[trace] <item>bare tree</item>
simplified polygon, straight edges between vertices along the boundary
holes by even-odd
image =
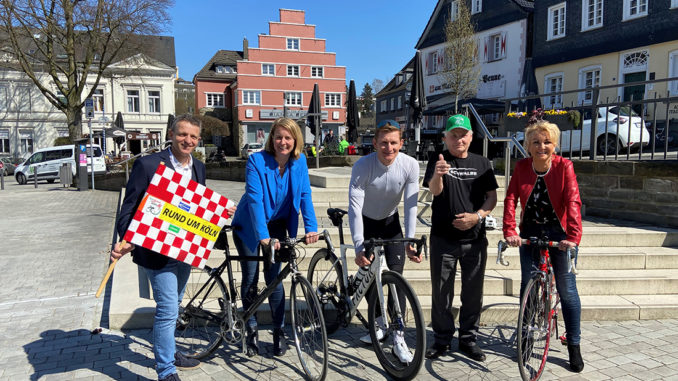
[[[0,44],[5,39],[13,51],[13,62],[17,69],[24,72],[51,104],[66,115],[71,141],[81,133],[82,108],[85,98],[91,97],[108,67],[112,64],[139,52],[143,41],[141,35],[156,34],[168,25],[170,20],[167,10],[173,4],[172,0],[0,0]],[[92,85],[84,95],[88,82]]]
[[[384,87],[384,81],[380,79],[376,78],[371,82],[372,88],[375,94],[380,92]]]
[[[477,46],[474,37],[475,30],[474,26],[471,22],[471,16],[465,1],[461,0],[456,2],[457,6],[457,13],[448,20],[445,26],[446,43],[445,48],[445,66],[443,70],[443,77],[446,85],[455,96],[455,114],[458,113],[458,101],[475,95],[477,92],[480,70],[478,63]]]

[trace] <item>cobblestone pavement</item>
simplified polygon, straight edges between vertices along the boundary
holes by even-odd
[[[155,380],[150,330],[113,331],[106,329],[107,298],[95,299],[94,294],[108,264],[106,249],[110,246],[118,193],[98,191],[78,192],[42,182],[37,189],[8,182],[0,193],[0,230],[2,238],[0,242],[0,321],[0,380]],[[572,374],[567,368],[567,350],[557,342],[553,344],[543,380],[602,380],[678,380],[678,353],[672,345],[678,340],[678,320],[656,321],[582,322],[582,350],[586,365],[582,374]],[[417,378],[422,380],[481,379],[493,380],[520,379],[515,358],[514,326],[482,327],[479,342],[487,354],[487,362],[476,363],[454,351],[435,361],[427,360]],[[271,356],[272,336],[267,326],[260,330],[263,355],[253,359],[246,358],[238,348],[222,347],[198,369],[179,373],[183,380],[302,379],[298,359],[292,347],[282,359]],[[362,346],[357,339],[366,332],[362,327],[355,325],[330,335],[330,353],[328,379],[381,380],[386,378],[371,348]],[[242,193],[243,184],[212,181],[211,186],[237,201]],[[100,334],[91,334],[92,329],[104,327]],[[432,333],[429,328],[427,341],[432,342]]]

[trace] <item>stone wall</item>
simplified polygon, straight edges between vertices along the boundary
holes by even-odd
[[[626,162],[574,161],[575,169],[585,210],[587,215],[616,218],[672,227],[678,227],[678,162],[672,161]]]

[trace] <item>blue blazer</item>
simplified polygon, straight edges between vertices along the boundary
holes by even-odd
[[[260,240],[270,238],[267,226],[273,216],[277,191],[275,177],[278,166],[274,156],[265,151],[260,151],[249,156],[246,168],[246,185],[245,192],[238,205],[232,224],[235,228],[235,232],[243,242],[254,253]],[[289,237],[296,237],[298,228],[298,219],[300,210],[302,215],[306,233],[317,231],[317,223],[312,202],[310,183],[307,164],[305,155],[301,154],[299,159],[290,159],[288,166],[290,181],[289,191],[292,197],[292,203],[294,210],[289,216],[286,222]]]
[[[160,162],[163,162],[169,168],[174,169],[170,160],[170,156],[169,149],[157,153],[136,159],[126,187],[126,194],[118,215],[117,226],[118,235],[122,238],[126,232],[133,217]],[[170,258],[139,246],[136,246],[132,253],[134,263],[150,269],[158,270],[165,266]],[[206,172],[205,165],[200,161],[194,158],[193,161],[193,173],[197,182],[204,185],[206,177]]]

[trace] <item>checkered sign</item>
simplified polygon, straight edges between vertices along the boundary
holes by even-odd
[[[210,253],[221,229],[229,217],[227,209],[232,206],[233,202],[202,185],[177,173],[160,163],[124,237],[127,241],[199,268],[204,268]]]

